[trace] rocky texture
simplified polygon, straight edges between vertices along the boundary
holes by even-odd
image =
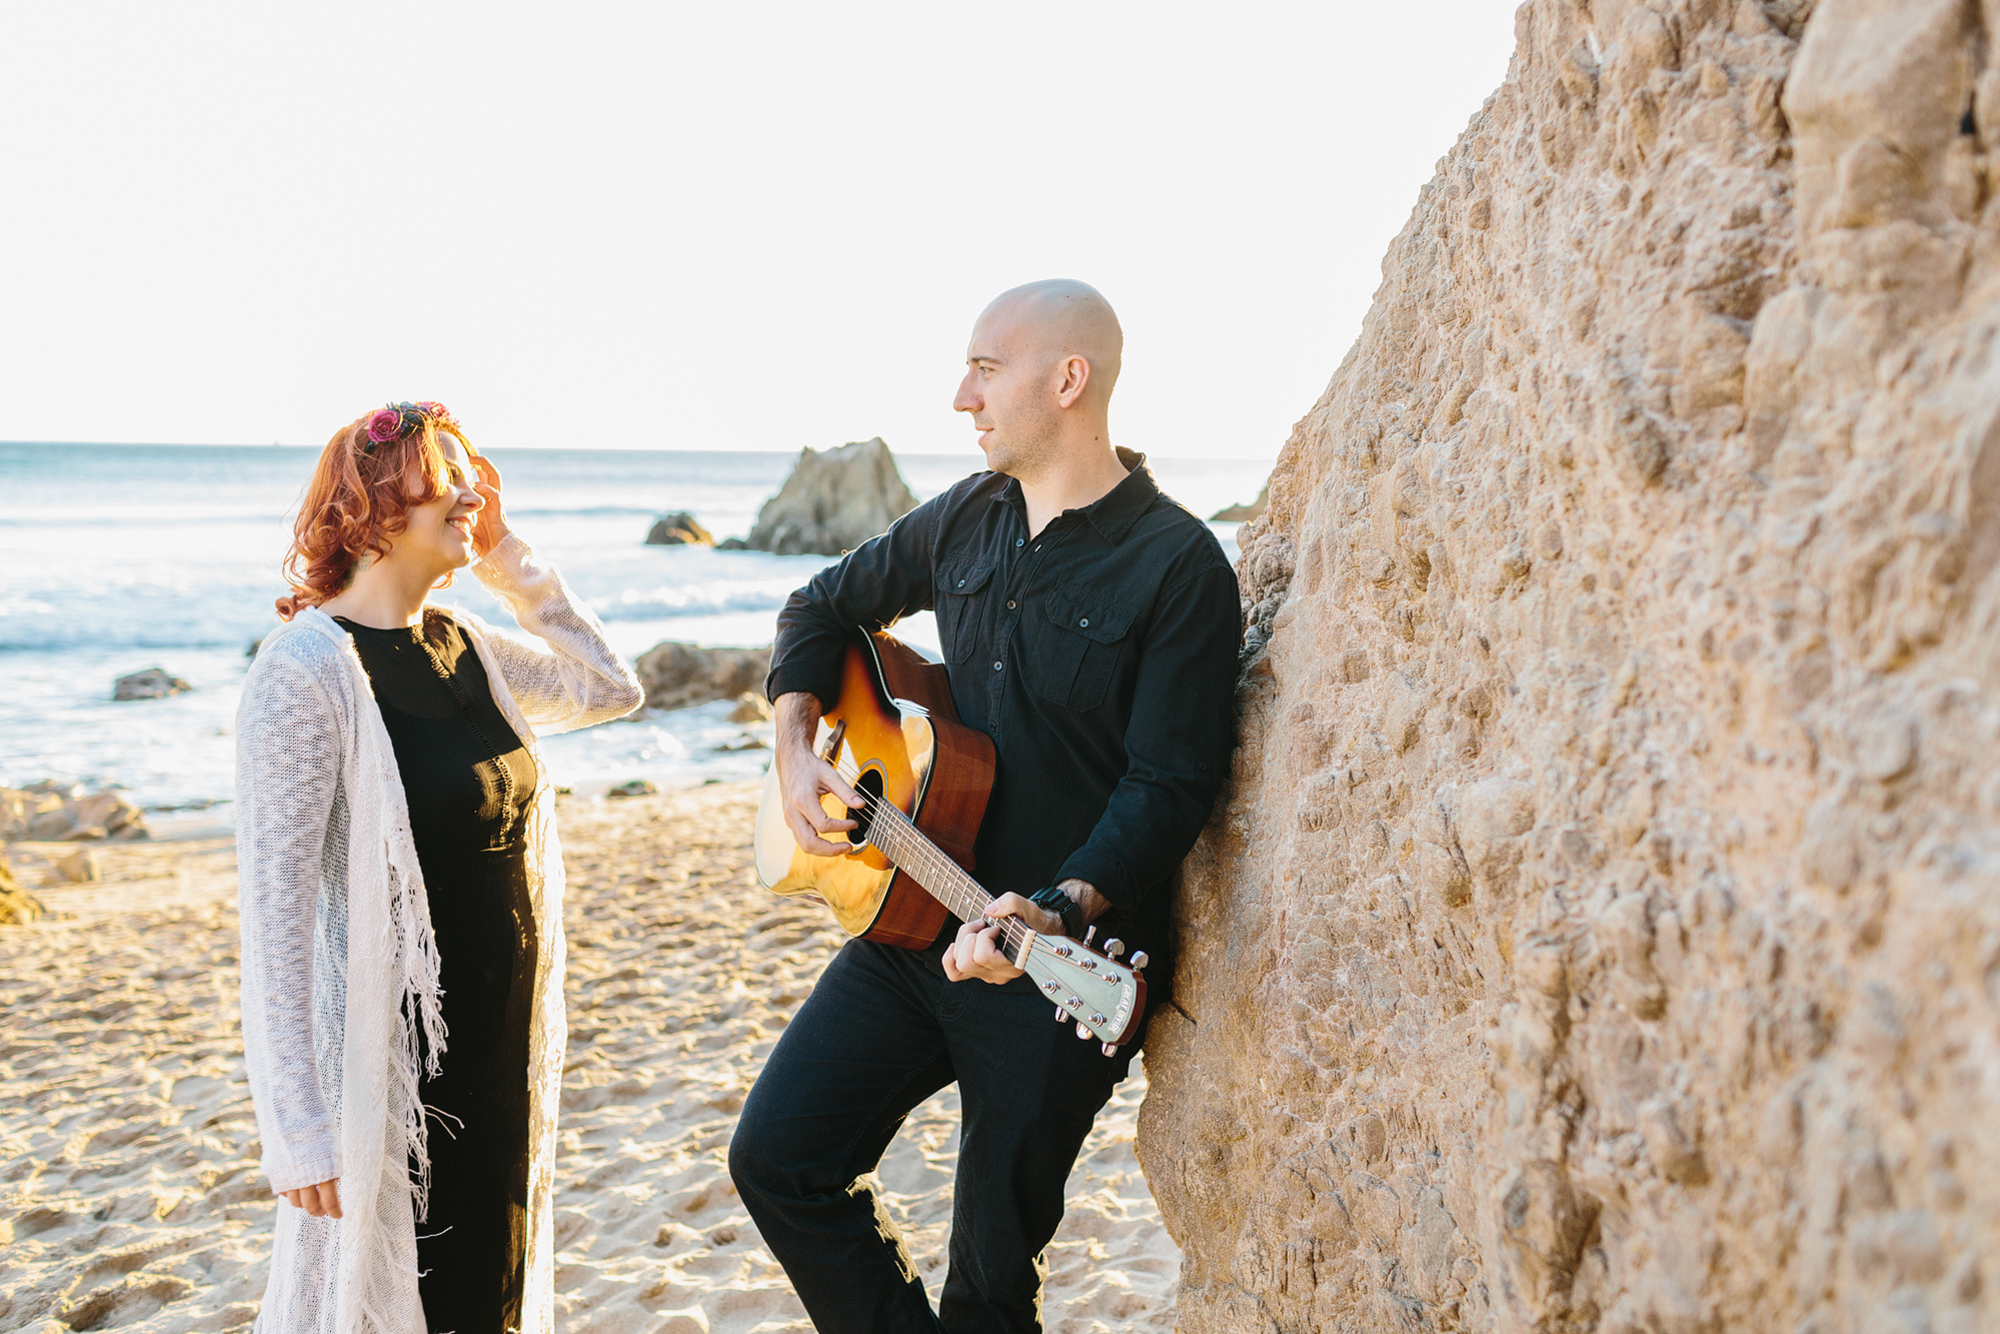
[[[9,865],[4,859],[0,859],[0,925],[20,924],[39,920],[46,911],[42,903],[16,881]]]
[[[1153,1028],[1140,1154],[1185,1258],[1181,1330],[1967,1331],[2000,1321],[2000,329],[2000,5],[1869,0],[1530,0],[1511,72],[1420,195],[1359,340],[1282,454],[1265,518],[1241,531],[1247,661],[1233,790],[1188,863],[1176,1003]]]
[[[877,437],[826,451],[805,450],[781,489],[761,507],[755,524],[743,546],[780,554],[839,554],[880,533],[918,501],[905,484],[883,439]]]
[[[103,839],[131,840],[151,837],[142,812],[116,791],[81,794],[79,789],[64,789],[45,783],[26,789],[0,788],[0,841],[79,841]]]
[[[662,516],[652,526],[645,540],[647,545],[691,545],[714,546],[714,537],[689,512],[681,511]]]
[[[191,683],[172,675],[160,668],[154,667],[115,678],[113,697],[114,701],[130,701],[166,698],[193,690]]]
[[[1268,508],[1269,487],[1268,482],[1260,491],[1255,500],[1247,504],[1233,504],[1225,507],[1211,516],[1211,522],[1245,522],[1262,517]]]
[[[761,692],[769,667],[770,649],[706,648],[666,640],[648,651],[635,662],[635,670],[646,693],[646,708],[675,709],[717,700],[736,699],[747,692]]]

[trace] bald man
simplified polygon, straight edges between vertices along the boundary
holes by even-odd
[[[1048,1001],[994,945],[997,918],[1016,915],[1037,933],[1083,935],[1087,922],[1147,953],[1150,1007],[1164,1000],[1174,964],[1169,917],[1172,876],[1208,816],[1230,754],[1240,613],[1236,580],[1208,526],[1161,493],[1140,455],[1111,445],[1107,414],[1122,355],[1122,329],[1105,298],[1081,282],[1051,280],[1006,291],[978,317],[954,407],[971,415],[990,469],[956,484],[812,579],[782,610],[767,688],[779,716],[776,761],[788,821],[801,847],[826,856],[848,850],[826,836],[855,827],[823,812],[823,793],[856,807],[861,799],[810,746],[820,715],[838,697],[844,648],[854,633],[933,608],[959,719],[991,736],[997,752],[996,782],[974,850],[974,875],[996,898],[986,919],[947,929],[925,950],[851,940],[833,960],[773,1051],[742,1112],[729,1163],[745,1205],[821,1331],[1033,1331],[1040,1328],[1041,1254],[1060,1222],[1065,1181],[1095,1116],[1129,1068],[1131,1047],[1110,1056],[1052,1020]],[[963,1107],[948,1273],[936,1313],[907,1251],[864,1183],[911,1108],[956,1080]]]

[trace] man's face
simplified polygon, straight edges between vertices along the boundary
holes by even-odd
[[[980,445],[992,470],[1017,476],[1043,462],[1056,449],[1058,404],[1049,361],[1006,306],[989,308],[976,325],[967,352],[967,370],[954,401],[954,409],[971,414]]]

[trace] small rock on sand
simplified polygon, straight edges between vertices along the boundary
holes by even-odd
[[[127,701],[161,699],[193,690],[192,684],[157,667],[118,677],[114,684],[113,701]]]
[[[57,872],[66,882],[74,884],[98,882],[102,877],[96,856],[87,848],[80,848],[56,863]]]
[[[772,720],[773,714],[772,708],[764,696],[754,691],[747,691],[740,695],[736,705],[726,717],[729,722],[741,724],[753,724]]]

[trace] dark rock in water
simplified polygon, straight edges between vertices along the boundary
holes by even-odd
[[[749,691],[761,691],[769,666],[769,649],[702,648],[670,641],[655,646],[639,658],[634,666],[646,694],[646,708],[677,709],[716,700],[735,699]]]
[[[618,798],[657,795],[658,789],[652,782],[642,779],[634,779],[611,787],[607,793],[607,797]]]
[[[645,540],[647,545],[695,545],[714,546],[714,538],[689,512],[682,511],[668,514],[655,521]]]
[[[6,861],[0,859],[0,925],[28,923],[41,918],[46,911],[42,903],[15,880]]]
[[[159,699],[190,691],[194,688],[187,682],[157,667],[118,677],[114,684],[114,701],[125,701]]]
[[[778,554],[814,554],[837,555],[886,530],[891,523],[916,505],[917,499],[904,482],[884,441],[878,437],[822,452],[806,448],[780,491],[763,505],[745,546]]]
[[[740,537],[730,537],[718,542],[715,547],[716,550],[746,550],[751,549],[747,541]]]
[[[1228,506],[1211,516],[1211,522],[1245,522],[1262,517],[1268,505],[1268,482],[1253,502]]]
[[[260,638],[251,640],[247,646],[244,655],[246,659],[251,660],[255,659],[261,647],[261,636]]]

